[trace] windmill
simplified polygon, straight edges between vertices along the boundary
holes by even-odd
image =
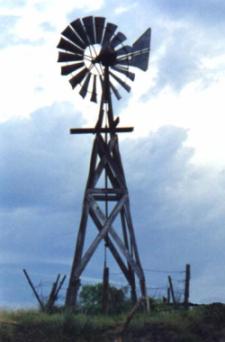
[[[69,77],[69,81],[73,89],[77,89],[82,97],[99,104],[99,113],[95,128],[75,128],[70,130],[71,134],[80,134],[91,133],[95,135],[92,150],[88,178],[84,195],[80,224],[78,231],[73,262],[65,301],[66,307],[75,307],[80,283],[80,277],[102,240],[105,244],[105,252],[109,249],[130,287],[133,301],[137,301],[137,292],[136,283],[139,282],[141,295],[146,298],[146,291],[145,278],[139,255],[130,209],[128,190],[119,149],[118,138],[118,133],[131,132],[133,127],[118,127],[119,118],[114,118],[112,102],[112,96],[119,100],[121,96],[121,91],[125,90],[129,92],[131,88],[130,83],[134,80],[135,76],[133,69],[138,68],[146,72],[148,65],[151,30],[147,29],[135,42],[132,46],[124,45],[126,37],[123,33],[117,30],[117,25],[106,21],[104,17],[88,16],[70,23],[61,34],[62,35],[57,47],[59,49],[58,62],[62,63],[61,74]],[[97,228],[97,234],[88,248],[84,249],[89,217]],[[109,270],[105,258],[103,276],[103,296],[107,297],[107,288],[109,281]]]

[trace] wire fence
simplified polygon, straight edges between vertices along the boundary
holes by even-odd
[[[163,299],[168,298],[169,285],[168,281],[168,277],[172,278],[173,286],[173,293],[177,303],[183,302],[185,293],[186,272],[187,271],[183,270],[147,269],[143,269],[146,276],[146,287],[148,295],[152,298],[157,299]],[[40,281],[36,284],[34,286],[40,297],[43,301],[47,301],[51,290],[53,285],[55,281],[54,277],[48,276],[48,277]],[[111,279],[110,282],[111,285],[117,288],[128,288],[129,284],[125,280],[124,276],[122,272],[110,272]],[[94,285],[102,282],[102,279],[89,276],[81,276],[81,287],[85,285]],[[57,300],[60,304],[64,302],[66,294],[67,286],[68,285],[64,285],[60,290]],[[141,295],[138,292],[137,295]]]

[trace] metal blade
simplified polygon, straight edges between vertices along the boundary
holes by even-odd
[[[61,33],[63,36],[67,38],[72,42],[82,49],[86,48],[85,47],[85,45],[83,41],[79,38],[78,37],[70,26],[67,26],[65,30]]]
[[[96,39],[96,43],[101,44],[103,32],[104,29],[105,19],[104,17],[95,17],[95,23]]]
[[[90,43],[91,44],[95,44],[95,36],[94,27],[93,16],[89,16],[82,19],[82,20],[87,33],[88,39]]]
[[[85,46],[88,46],[89,44],[87,37],[87,35],[85,31],[82,23],[80,19],[78,19],[69,24],[73,27],[73,28],[75,31],[83,41],[85,44]]]
[[[75,53],[81,55],[83,55],[83,52],[77,47],[73,44],[63,38],[61,38],[59,44],[58,43],[57,48],[67,51]]]
[[[97,97],[96,88],[97,76],[95,75],[94,74],[93,87],[91,98],[91,101],[97,103]]]
[[[61,74],[63,75],[67,75],[75,71],[84,66],[84,65],[83,61],[82,63],[70,64],[71,65],[62,66],[61,69]]]
[[[112,39],[110,43],[110,45],[113,49],[114,48],[118,45],[120,44],[128,38],[121,32],[118,32]]]
[[[110,41],[113,35],[117,28],[117,25],[111,23],[107,23],[103,39],[102,44],[103,46],[108,45],[109,45],[109,41]]]
[[[123,81],[113,73],[110,71],[109,73],[121,86],[129,92],[130,92],[131,88],[128,84]]]
[[[123,74],[127,76],[130,80],[134,81],[135,77],[135,74],[132,72],[128,71],[128,69],[126,68],[121,67],[118,65],[110,67],[118,72]]]
[[[77,55],[64,52],[59,52],[58,58],[57,62],[65,62],[78,61],[83,60],[83,56],[81,55]]]
[[[86,78],[79,93],[83,98],[85,97],[87,93],[88,87],[90,81],[91,75],[91,73],[88,73]]]
[[[119,101],[121,99],[121,95],[120,94],[114,85],[110,82],[110,86],[114,94]]]
[[[86,75],[86,74],[90,72],[89,71],[86,67],[84,68],[77,74],[72,78],[69,81],[73,89],[81,82]]]

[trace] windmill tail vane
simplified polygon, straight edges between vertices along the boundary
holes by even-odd
[[[109,269],[107,262],[106,252],[108,251],[115,263],[122,273],[130,287],[132,301],[137,302],[137,281],[139,285],[141,297],[147,298],[144,274],[139,255],[131,214],[128,190],[120,153],[117,133],[131,132],[134,127],[118,127],[120,117],[114,118],[113,113],[112,96],[119,100],[122,90],[131,91],[131,82],[135,80],[134,67],[146,71],[148,67],[150,49],[151,29],[147,29],[131,46],[122,44],[126,41],[126,36],[121,32],[117,30],[117,25],[106,21],[105,17],[97,17],[89,16],[81,19],[77,19],[69,24],[62,33],[57,48],[59,49],[58,62],[62,64],[61,69],[61,74],[69,77],[69,81],[73,89],[78,88],[78,92],[82,97],[99,104],[99,115],[95,128],[74,128],[70,130],[71,134],[82,134],[91,133],[95,134],[91,156],[88,176],[84,196],[80,222],[77,234],[77,238],[65,303],[66,307],[75,308],[79,291],[81,275],[92,258],[101,242],[103,242],[105,250],[103,268],[103,311],[107,312],[108,308],[107,301],[107,290],[109,286]],[[97,234],[88,247],[85,240],[89,224],[89,216],[97,229]]]

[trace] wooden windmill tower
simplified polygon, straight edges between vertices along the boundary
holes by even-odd
[[[59,52],[58,62],[63,63],[61,70],[62,75],[69,75],[72,88],[80,88],[79,93],[83,98],[89,97],[91,101],[99,103],[99,112],[96,126],[92,128],[71,129],[72,134],[91,133],[95,135],[91,156],[89,172],[83,203],[80,225],[78,230],[75,251],[65,303],[67,307],[74,307],[76,303],[81,275],[101,241],[105,241],[105,246],[111,253],[131,288],[131,296],[134,302],[137,298],[136,287],[138,281],[142,297],[146,297],[145,277],[140,260],[130,209],[128,190],[119,149],[118,133],[133,131],[133,127],[118,127],[119,118],[113,118],[112,95],[119,99],[121,98],[118,87],[130,91],[129,82],[134,80],[135,74],[130,70],[136,67],[147,71],[150,47],[150,28],[131,46],[123,45],[126,38],[123,33],[117,32],[117,26],[111,23],[107,23],[105,18],[90,16],[71,22],[62,33],[58,46]],[[97,229],[97,234],[87,249],[84,249],[89,216]],[[107,286],[109,275],[109,268],[105,265],[103,278],[105,286]],[[100,179],[104,179],[103,185]]]

